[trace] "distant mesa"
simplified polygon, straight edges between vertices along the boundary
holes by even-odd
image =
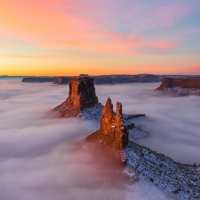
[[[164,75],[144,74],[130,75],[126,75],[122,74],[124,75],[106,75],[92,76],[93,79],[94,77],[94,83],[95,85],[104,84],[114,84],[133,83],[150,83],[161,82],[163,78],[185,79],[196,78],[200,78],[200,75]],[[35,83],[39,82],[40,83],[50,82],[54,84],[55,85],[67,85],[69,82],[70,78],[77,77],[75,76],[69,76],[41,77],[36,77],[32,76],[34,77],[24,77],[22,80],[22,82],[26,82]],[[80,74],[79,77],[85,77],[90,76],[87,74]]]
[[[157,82],[161,82],[163,76],[150,74],[141,74],[139,75],[106,75],[92,76],[93,79],[94,77],[94,84],[112,84],[131,83],[140,83]],[[28,82],[35,83],[37,82],[42,83],[47,82],[51,82],[56,85],[64,85],[69,83],[70,78],[76,77],[74,76],[59,76],[57,77],[26,77],[22,79],[22,82]],[[86,74],[80,74],[79,77],[87,77],[90,75]]]
[[[200,94],[200,78],[163,78],[161,85],[155,90],[158,91],[163,91],[167,93],[176,93],[181,95],[194,94]]]
[[[162,79],[162,77],[158,75],[155,75],[147,74],[142,76],[140,75],[106,75],[92,76],[93,79],[94,77],[94,84],[98,85],[99,84],[113,84],[130,83],[138,83],[155,82],[160,82]],[[70,77],[57,77],[55,84],[68,84]],[[79,77],[85,77],[90,76],[87,74],[80,74]]]
[[[26,77],[22,79],[22,82],[33,83],[40,83],[51,82],[52,83],[56,81],[56,78],[54,77]]]

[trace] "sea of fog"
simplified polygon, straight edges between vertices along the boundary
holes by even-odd
[[[150,148],[160,153],[166,154],[178,162],[186,164],[194,164],[192,163],[200,164],[200,120],[199,116],[200,112],[200,96],[180,96],[169,94],[164,94],[161,92],[155,92],[154,89],[158,87],[161,83],[133,83],[135,84],[112,85],[100,85],[96,87],[100,102],[105,103],[107,96],[110,96],[114,104],[118,101],[122,103],[123,107],[123,112],[127,114],[135,114],[137,113],[146,114],[145,118],[137,121],[136,125],[143,130],[149,132],[149,137],[137,140],[137,143]]]
[[[82,120],[84,119],[61,119],[51,115],[48,112],[66,99],[68,90],[67,86],[53,86],[49,83],[21,83],[21,79],[0,79],[0,195],[0,199],[5,200],[33,200],[37,199],[48,200],[131,200],[160,200],[175,199],[174,197],[160,190],[151,184],[141,180],[131,180],[126,173],[126,169],[122,172],[108,163],[102,166],[98,162],[98,154],[87,147],[78,145],[88,135],[98,128],[98,123]],[[136,126],[150,133],[148,138],[138,140],[137,142],[169,156],[178,161],[186,163],[200,163],[199,155],[200,151],[199,145],[200,141],[200,136],[198,132],[200,124],[199,116],[200,106],[199,97],[195,96],[184,97],[164,96],[154,92],[153,89],[157,87],[160,83],[153,83],[149,84],[100,85],[96,86],[96,91],[100,102],[104,104],[109,96],[111,97],[114,105],[119,100],[123,105],[123,111],[128,114],[145,113],[147,117],[137,121]]]

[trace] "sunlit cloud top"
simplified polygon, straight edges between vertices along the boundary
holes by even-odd
[[[98,74],[111,74],[122,73],[133,74],[137,73],[184,74],[200,74],[200,63],[199,59],[200,53],[200,2],[193,0],[166,1],[150,0],[123,0],[125,1],[115,0],[106,1],[92,0],[33,0],[7,0],[0,2],[0,74],[17,75],[73,75],[81,73]]]

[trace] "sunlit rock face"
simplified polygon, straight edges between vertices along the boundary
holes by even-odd
[[[161,85],[155,90],[159,91],[157,90],[168,92],[172,92],[180,94],[200,94],[200,78],[163,78]]]
[[[75,77],[70,79],[69,85],[69,89],[68,98],[62,104],[55,108],[54,109],[54,110],[60,112],[62,117],[74,117],[81,116],[81,112],[84,111],[85,108],[91,108],[97,105],[98,105],[98,98],[97,98],[94,86],[93,78],[89,77],[90,76],[86,77],[82,76],[83,77]]]
[[[122,150],[128,143],[128,133],[127,128],[123,120],[122,113],[122,105],[118,102],[117,101],[116,108],[116,115],[114,115],[113,108],[113,106],[109,97],[108,99],[104,107],[103,107],[101,120],[100,121],[100,129],[98,130],[87,138],[88,139],[93,140],[97,139],[103,143],[115,148]]]

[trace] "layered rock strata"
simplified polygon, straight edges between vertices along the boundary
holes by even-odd
[[[155,90],[159,91],[170,92],[181,94],[200,94],[200,78],[163,78],[161,85]]]
[[[90,114],[96,116],[99,120],[102,107],[102,105],[98,103],[98,98],[97,98],[94,86],[93,78],[89,77],[75,77],[70,79],[69,86],[68,98],[60,105],[55,108],[54,107],[54,111],[58,111],[60,113],[61,117],[79,117],[83,115],[87,118],[87,114],[90,115]]]

